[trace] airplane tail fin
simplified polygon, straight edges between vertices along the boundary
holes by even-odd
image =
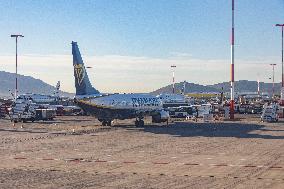
[[[60,81],[58,81],[55,88],[56,88],[54,92],[54,95],[58,97],[59,97]]]
[[[99,94],[99,91],[94,88],[91,84],[88,77],[84,64],[83,60],[80,53],[77,43],[77,42],[72,41],[72,51],[73,59],[74,75],[75,79],[76,95],[86,95]]]
[[[56,90],[59,90],[60,88],[60,81],[58,81],[56,85]]]

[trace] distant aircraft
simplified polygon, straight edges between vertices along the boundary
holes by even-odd
[[[57,97],[49,95],[40,94],[26,93],[28,94],[23,94],[18,96],[17,99],[18,100],[30,100],[35,103],[39,103],[43,104],[44,103],[48,104],[56,101],[57,99]]]
[[[163,93],[155,96],[161,100],[163,104],[163,108],[168,109],[166,108],[172,107],[189,106],[193,104],[194,104],[194,99],[187,97],[181,94],[171,94]]]
[[[30,100],[34,103],[41,104],[47,104],[54,103],[58,101],[60,97],[59,98],[60,81],[58,81],[56,86],[56,90],[54,91],[54,95],[37,94],[31,93],[22,94],[18,96],[16,100],[22,100],[27,101],[25,100]]]
[[[162,101],[158,98],[152,95],[148,94],[105,94],[101,93],[91,85],[78,47],[77,42],[72,42],[72,49],[74,72],[76,92],[75,101],[79,107],[80,107],[86,112],[97,117],[100,122],[105,126],[106,125],[111,126],[111,122],[115,119],[121,119],[119,120],[136,118],[135,124],[137,127],[144,126],[143,118],[148,115],[152,117],[152,122],[159,123],[168,121],[169,113],[163,109],[162,105]]]
[[[174,102],[185,102],[186,100],[184,95],[180,94],[173,94],[163,93],[156,96],[156,97],[160,99],[161,100],[163,100],[161,101],[165,103]]]

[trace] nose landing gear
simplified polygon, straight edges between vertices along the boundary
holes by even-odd
[[[111,126],[111,122],[113,121],[110,120],[102,120],[104,121],[100,121],[102,122],[102,126]]]

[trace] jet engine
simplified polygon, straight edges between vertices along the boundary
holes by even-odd
[[[157,114],[152,115],[152,122],[154,123],[158,123],[167,122],[170,117],[169,114],[169,112],[164,110],[160,110],[162,111],[155,113]]]

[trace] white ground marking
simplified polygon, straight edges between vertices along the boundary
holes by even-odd
[[[109,161],[107,162],[114,163],[119,162],[117,161]]]

